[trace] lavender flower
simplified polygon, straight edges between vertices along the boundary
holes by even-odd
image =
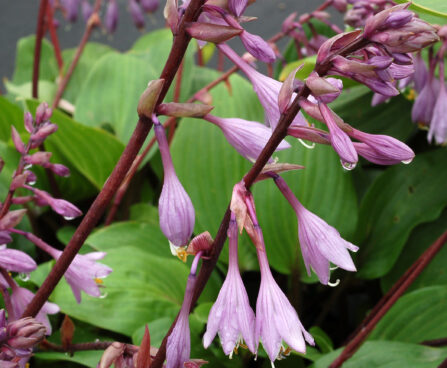
[[[319,103],[319,108],[322,115],[328,127],[330,134],[330,141],[332,146],[339,156],[340,156],[342,164],[345,169],[350,170],[354,169],[358,160],[358,156],[356,151],[348,135],[344,132],[341,129],[336,123],[331,111],[324,103]]]
[[[11,285],[12,289],[11,301],[13,310],[13,315],[17,318],[22,315],[26,307],[30,303],[34,296],[32,292],[24,288],[19,287],[15,282]],[[45,303],[35,318],[36,320],[40,322],[45,326],[46,330],[46,335],[51,335],[52,330],[50,323],[48,319],[47,314],[57,314],[60,310],[56,304],[48,302]]]
[[[256,353],[256,348],[254,332],[255,326],[255,315],[249,304],[248,297],[239,271],[237,255],[238,229],[235,215],[232,214],[228,231],[229,243],[229,263],[228,272],[217,299],[211,310],[208,318],[207,329],[203,338],[204,347],[207,349],[218,332],[221,341],[223,350],[226,355],[231,355],[235,348],[242,344],[243,339],[251,353]]]
[[[240,38],[244,46],[249,53],[257,59],[263,62],[268,63],[273,63],[276,58],[275,54],[273,50],[266,41],[259,36],[250,33],[244,30],[240,35]]]
[[[305,208],[297,199],[284,180],[277,175],[274,179],[276,184],[284,196],[289,202],[295,211],[298,219],[298,233],[302,253],[307,272],[310,277],[310,267],[314,270],[322,284],[329,284],[330,274],[330,262],[348,271],[357,271],[347,249],[356,252],[358,247],[344,240],[336,229],[329,225],[323,220]]]
[[[447,93],[446,86],[444,80],[444,63],[440,62],[439,66],[440,76],[440,86],[438,96],[435,103],[433,111],[433,115],[430,123],[430,127],[428,135],[428,141],[431,142],[434,137],[437,144],[442,144],[446,142],[447,138]]]
[[[242,15],[244,12],[248,4],[248,0],[229,0],[228,2],[228,6],[230,10],[234,15],[238,17]]]
[[[140,4],[143,9],[146,13],[154,13],[158,8],[159,4],[159,0],[140,0]]]
[[[158,142],[163,164],[164,172],[164,179],[162,191],[159,200],[159,214],[161,230],[173,246],[180,247],[187,245],[192,233],[194,227],[195,217],[194,208],[190,199],[177,177],[172,161],[165,133],[163,128],[154,115],[154,130]]]
[[[35,270],[37,268],[37,264],[35,262],[30,256],[23,252],[18,250],[12,249],[7,249],[5,245],[0,245],[0,267],[8,271],[18,272],[23,273],[28,273]]]
[[[251,67],[241,58],[227,45],[223,44],[219,44],[218,46],[220,50],[238,66],[247,76],[251,82],[254,90],[264,108],[267,118],[268,123],[272,129],[275,129],[281,115],[278,106],[278,96],[281,89],[282,83],[266,76],[258,72]],[[303,125],[307,126],[308,125],[301,111],[294,119],[293,124]],[[294,98],[295,94],[291,97]]]
[[[32,191],[35,195],[39,205],[48,205],[57,213],[65,218],[65,219],[70,220],[74,218],[82,215],[82,212],[74,205],[66,200],[53,198],[50,194],[42,190],[37,189],[29,186],[23,186]]]
[[[433,67],[428,77],[427,81],[417,97],[412,108],[412,120],[417,123],[425,125],[429,125],[432,119],[437,96],[439,92],[440,84],[438,80],[434,78],[434,72]]]
[[[282,344],[283,339],[289,348],[302,353],[306,351],[305,341],[314,346],[314,341],[312,337],[304,328],[301,323],[295,310],[275,281],[271,272],[266,254],[265,248],[262,241],[262,247],[256,246],[257,254],[261,272],[261,283],[256,306],[256,341],[262,341],[263,346],[272,362],[276,359],[281,357],[285,350]],[[259,237],[262,239],[262,235],[259,228]]]
[[[221,129],[229,143],[244,157],[248,160],[254,162],[257,158],[268,141],[272,133],[271,129],[260,123],[253,121],[249,121],[237,118],[221,118],[208,114],[203,117],[204,118],[204,119],[216,125]],[[283,150],[289,148],[290,146],[286,141],[282,141],[276,150]]]
[[[35,345],[42,341],[45,335],[45,327],[35,319],[30,317],[19,319],[8,324],[6,328],[7,336],[8,340],[7,341],[8,346],[14,349],[30,349]]]
[[[118,23],[118,6],[116,0],[108,0],[104,22],[104,25],[108,33],[114,33],[117,27]]]
[[[190,355],[190,341],[189,318],[189,313],[191,306],[194,288],[196,281],[196,272],[198,263],[203,252],[199,252],[195,257],[192,264],[190,273],[188,277],[185,293],[181,309],[175,326],[168,338],[166,349],[166,368],[183,368],[185,362],[189,361]]]
[[[81,9],[84,21],[87,23],[93,13],[93,8],[91,4],[90,4],[88,0],[82,0],[81,7]]]
[[[140,6],[136,1],[137,0],[130,0],[129,3],[129,11],[133,20],[134,23],[137,28],[140,29],[144,28],[145,23],[143,13]]]

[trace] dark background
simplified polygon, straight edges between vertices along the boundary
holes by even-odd
[[[11,78],[14,66],[16,43],[19,38],[33,34],[36,29],[36,21],[39,4],[39,0],[0,0],[0,77]],[[282,22],[291,12],[296,11],[300,14],[313,10],[321,4],[324,0],[256,0],[258,1],[249,7],[245,14],[258,17],[258,21],[243,24],[248,31],[259,34],[265,38],[269,38],[280,30]],[[118,0],[120,11],[119,23],[118,28],[114,35],[108,35],[97,29],[91,38],[92,41],[106,43],[119,50],[127,50],[142,33],[135,28],[128,12],[126,0]],[[60,26],[58,32],[62,49],[77,46],[84,30],[84,23],[81,18],[74,24],[69,24],[57,15],[60,20]],[[157,12],[146,17],[146,26],[144,32],[164,26],[164,19],[162,14],[165,1],[160,0],[160,6]],[[334,14],[338,20],[342,17],[338,14]]]

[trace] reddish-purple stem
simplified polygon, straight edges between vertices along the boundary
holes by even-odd
[[[36,33],[35,47],[34,52],[33,70],[32,81],[32,97],[36,99],[38,98],[38,82],[39,78],[40,56],[41,52],[42,40],[44,35],[45,17],[46,9],[48,4],[48,0],[41,0],[39,8],[38,19]]]

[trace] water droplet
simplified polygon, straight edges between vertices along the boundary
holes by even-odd
[[[28,184],[32,186],[36,184],[36,181],[35,180],[33,181],[28,182]]]
[[[400,161],[404,164],[410,164],[413,160],[413,158],[412,158],[408,160],[406,160]]]
[[[103,299],[107,297],[108,295],[108,294],[105,290],[101,289],[101,293],[99,297],[101,299]]]
[[[32,164],[28,164],[24,166],[24,169],[27,170],[31,168],[32,168],[33,165]]]
[[[68,221],[72,220],[76,217],[64,216],[63,216],[64,219]]]
[[[30,279],[30,278],[29,274],[25,273],[20,273],[18,276],[21,281],[26,282]]]
[[[335,287],[339,285],[340,283],[340,279],[337,279],[334,283],[328,282],[328,286],[333,287]]]
[[[351,163],[343,161],[341,161],[341,163],[344,169],[348,171],[349,171],[353,170],[356,166],[357,163]]]
[[[298,139],[299,142],[305,147],[309,149],[314,149],[316,145],[315,142],[312,142],[312,144],[308,144],[301,139]]]

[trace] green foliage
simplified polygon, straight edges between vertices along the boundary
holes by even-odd
[[[410,6],[410,10],[412,10],[422,15],[422,16],[426,15],[433,16],[437,17],[438,22],[445,22],[447,18],[447,3],[443,1],[437,0],[417,0],[412,2]],[[427,21],[436,23],[436,20],[432,18],[428,18]],[[406,0],[396,0],[396,3],[406,3]]]

